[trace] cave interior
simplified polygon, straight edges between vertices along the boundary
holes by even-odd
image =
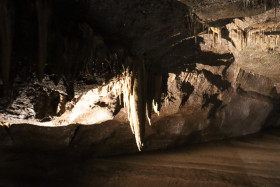
[[[66,184],[70,186],[270,186],[280,186],[280,130],[280,0],[106,0],[0,0],[0,169],[0,186],[60,186]]]

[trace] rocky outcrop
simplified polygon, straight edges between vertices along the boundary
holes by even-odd
[[[106,2],[90,0],[90,11],[87,15],[88,22],[87,27],[97,28],[103,32],[104,41],[100,35],[104,55],[111,56],[116,50],[107,50],[114,47],[110,42],[119,43],[121,47],[115,55],[118,62],[126,67],[139,67],[135,63],[140,61],[144,63],[143,73],[136,75],[141,77],[141,81],[131,74],[118,73],[110,79],[101,78],[88,81],[90,79],[71,80],[74,94],[70,94],[67,77],[60,81],[53,79],[54,75],[45,77],[42,82],[31,81],[28,85],[22,85],[16,97],[6,109],[2,109],[0,116],[0,136],[1,146],[8,146],[52,149],[71,148],[82,150],[92,150],[97,154],[116,154],[138,151],[131,129],[137,129],[136,137],[138,148],[144,145],[143,150],[159,149],[183,144],[221,139],[255,133],[266,127],[280,125],[279,112],[280,91],[279,36],[280,29],[278,9],[271,9],[273,5],[268,5],[265,11],[263,3],[248,8],[238,1],[202,1],[198,3],[194,1],[130,1]],[[134,113],[141,114],[142,123],[133,118],[140,120],[133,112],[133,107],[142,105]],[[130,98],[137,95],[141,87],[143,94],[137,101]],[[136,88],[125,82],[130,75]],[[227,14],[231,10],[235,10],[234,14]],[[138,72],[132,68],[132,72]]]

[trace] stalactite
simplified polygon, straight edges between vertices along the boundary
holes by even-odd
[[[237,29],[237,38],[240,43],[241,50],[243,47],[242,33],[241,35],[242,31],[239,29]]]
[[[279,1],[277,0],[243,0],[243,7],[246,8],[255,8],[259,6],[259,5],[263,7],[265,12],[268,8],[274,8],[275,10],[275,17],[276,15],[276,11]]]
[[[47,47],[48,33],[50,17],[50,5],[48,0],[37,0],[36,3],[37,12],[38,24],[38,49],[39,47],[38,56],[38,68],[37,75],[39,80],[41,81],[43,77],[44,73],[44,69],[47,62]]]
[[[117,78],[104,88],[98,89],[101,95],[103,91],[108,92],[113,92],[115,96],[117,96],[123,100],[124,107],[127,112],[127,116],[130,123],[130,127],[132,132],[135,136],[136,143],[140,152],[144,145],[145,128],[146,118],[150,124],[152,109],[158,116],[161,105],[162,81],[162,76],[160,73],[150,72],[148,73],[145,68],[145,64],[144,61],[127,56],[124,61],[125,67],[127,68],[123,67],[123,72]]]
[[[189,34],[189,36],[193,36],[193,37],[195,41],[195,45],[197,42],[197,36],[200,32],[204,31],[204,26],[202,22],[197,15],[196,15],[190,11],[185,15],[186,20],[185,18],[187,30]]]
[[[243,30],[238,27],[237,28],[238,36],[238,40],[240,40],[241,44],[244,43],[246,46],[248,43],[248,41],[253,44],[253,43],[258,44],[261,48],[263,50],[275,51],[277,47],[278,43],[277,39],[279,35],[278,34],[272,32],[278,32],[279,28],[279,22],[276,20],[271,20],[261,24],[256,24],[246,28]],[[242,41],[244,37],[244,41],[243,43]],[[244,45],[240,46],[244,48]],[[243,36],[242,38],[242,34],[243,32]]]
[[[7,96],[8,94],[8,89],[10,73],[11,60],[13,35],[13,31],[12,27],[13,23],[13,8],[10,0],[1,0],[0,3],[0,30],[1,50],[1,65],[2,73],[1,71],[4,87],[4,95]]]
[[[246,31],[245,29],[246,35],[246,46],[249,40],[251,40],[252,36],[252,33],[250,31]]]
[[[210,27],[211,32],[212,30],[213,40],[213,46],[216,42],[221,43],[221,28],[217,27]],[[216,41],[216,34],[218,38]]]
[[[250,5],[252,1],[250,0],[243,0],[243,5],[245,8],[250,6]]]
[[[145,119],[146,109],[146,102],[145,85],[146,87],[145,80],[145,69],[143,61],[141,61],[137,63],[136,69],[134,72],[135,75],[133,77],[134,81],[133,88],[133,98],[132,102],[134,102],[134,112],[132,109],[132,113],[134,113],[134,120],[133,118],[135,136],[136,142],[139,150],[141,150],[143,146],[143,142],[145,133],[145,125],[146,117]]]
[[[131,111],[135,111],[135,107],[134,102],[131,102],[134,100],[133,95],[133,78],[134,76],[132,71],[128,68],[124,70],[120,80],[121,82],[121,87],[118,91],[119,93],[117,94],[123,94],[123,100],[124,106],[126,109],[128,117],[128,121],[129,120],[132,133],[135,134],[134,128],[134,124],[133,119],[134,115]],[[125,64],[132,64],[133,62],[131,58],[127,56]]]
[[[246,45],[247,47],[248,42],[251,38],[253,34],[254,33],[249,30],[244,29],[246,30],[244,30],[239,27],[236,23],[235,21],[235,25],[237,37],[237,41],[239,42],[240,46],[240,50],[242,50]],[[229,35],[232,37],[232,34]],[[233,32],[232,30],[231,32]]]

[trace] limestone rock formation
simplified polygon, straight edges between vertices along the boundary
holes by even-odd
[[[41,73],[45,72],[44,78],[39,83],[33,74],[30,79],[17,83],[15,78],[12,79],[17,87],[8,104],[1,98],[2,105],[0,116],[0,146],[13,147],[29,147],[41,149],[49,149],[74,148],[82,150],[92,150],[97,154],[117,154],[137,151],[137,147],[143,150],[159,149],[184,144],[221,139],[254,133],[271,126],[280,127],[280,62],[280,10],[277,1],[247,1],[229,0],[225,1],[213,0],[157,0],[143,1],[111,0],[105,1],[91,0],[76,2],[85,3],[88,10],[81,20],[65,23],[70,28],[74,28],[73,33],[58,24],[65,17],[60,17],[56,3],[52,1],[52,16],[48,16],[49,21],[55,22],[55,28],[51,28],[47,34],[49,36],[48,47],[54,47],[55,51],[49,52],[48,64],[45,64],[46,52],[43,48],[47,36],[39,40],[40,52],[39,64]],[[6,76],[0,76],[6,85]],[[6,34],[1,33],[1,42]],[[9,62],[2,61],[3,67]]]

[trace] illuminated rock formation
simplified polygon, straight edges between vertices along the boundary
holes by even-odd
[[[95,150],[97,154],[115,154],[140,150],[151,150],[189,143],[206,141],[254,133],[268,126],[279,126],[280,80],[279,48],[280,38],[279,10],[277,1],[225,1],[213,0],[191,1],[163,1],[159,0],[145,1],[99,1],[95,0],[65,1],[38,0],[29,2],[35,7],[20,4],[14,0],[16,10],[21,10],[19,6],[24,6],[25,13],[14,13],[8,1],[1,1],[1,52],[1,78],[6,86],[11,82],[11,89],[14,93],[10,103],[0,106],[1,132],[8,146],[23,146],[23,142],[33,142],[35,146],[43,147],[40,143],[51,147],[57,140],[57,147],[75,147]],[[21,37],[29,50],[23,48],[17,42]],[[14,21],[20,25],[14,35]],[[21,69],[28,73],[23,81]],[[41,137],[40,132],[44,138],[36,143],[35,139]]]

